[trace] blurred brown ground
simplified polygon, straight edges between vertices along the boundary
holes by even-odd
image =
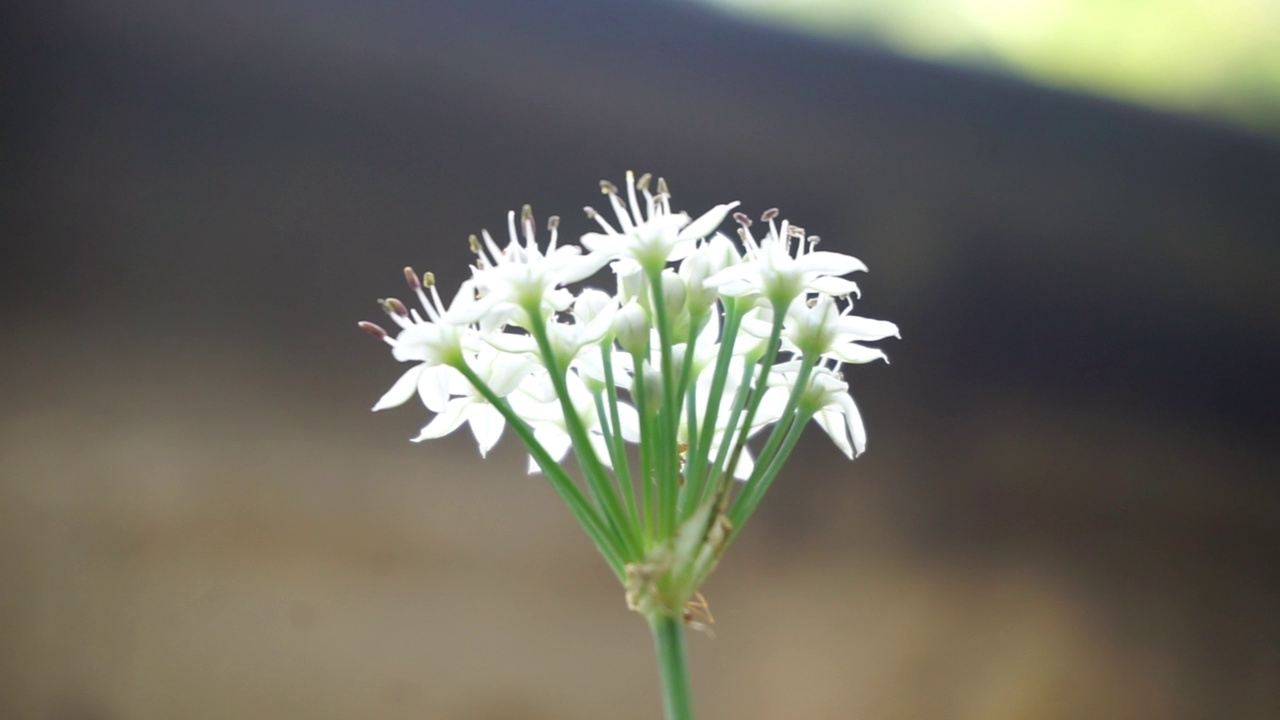
[[[672,4],[360,3],[202,3],[90,0],[6,9],[5,118],[0,407],[0,717],[69,720],[192,718],[656,718],[661,712],[647,630],[549,489],[530,476],[511,437],[483,463],[467,436],[411,446],[422,411],[366,412],[400,368],[354,329],[411,263],[456,284],[464,272],[466,235],[526,201],[581,233],[595,181],[633,168],[666,174],[682,208],[739,198],[754,213],[772,206],[870,264],[862,313],[899,321],[906,339],[887,348],[895,364],[855,369],[852,383],[871,430],[870,454],[850,465],[819,436],[810,437],[706,590],[717,619],[716,638],[690,637],[696,699],[703,718],[1271,718],[1280,715],[1278,415],[1280,152],[1274,140],[741,25]]]

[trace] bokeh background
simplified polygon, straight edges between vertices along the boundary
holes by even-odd
[[[374,299],[400,291],[402,265],[434,270],[447,287],[465,276],[466,236],[526,202],[583,233],[582,204],[599,203],[595,181],[635,169],[664,175],[687,210],[737,198],[752,215],[772,206],[870,266],[859,311],[899,322],[905,338],[888,346],[894,364],[857,367],[850,376],[872,436],[868,455],[848,464],[820,433],[810,436],[707,588],[717,635],[689,639],[697,705],[704,718],[1272,718],[1280,716],[1280,484],[1280,146],[1268,55],[1229,102],[1163,103],[1129,84],[1057,83],[1031,69],[897,43],[887,33],[813,36],[707,6],[673,2],[456,2],[69,0],[7,3],[0,21],[4,135],[0,229],[0,717],[63,720],[194,718],[656,718],[661,710],[649,636],[600,560],[510,437],[483,463],[467,435],[412,446],[424,410],[367,411],[401,369],[354,322],[378,317]],[[1066,67],[1102,65],[1099,45],[1065,40]],[[1124,37],[1113,12],[1094,19]]]

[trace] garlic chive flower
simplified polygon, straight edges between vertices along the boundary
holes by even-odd
[[[624,188],[602,181],[613,218],[585,208],[597,228],[580,236],[580,244],[559,242],[560,220],[551,217],[546,244],[539,243],[531,207],[508,215],[505,245],[484,230],[469,239],[475,262],[452,302],[444,303],[431,274],[404,273],[417,307],[390,298],[379,303],[394,325],[394,334],[371,322],[360,326],[391,346],[394,359],[413,364],[374,405],[375,411],[400,406],[417,396],[431,417],[415,440],[438,438],[467,424],[485,455],[509,427],[528,449],[530,467],[551,483],[624,585],[628,605],[655,621],[679,621],[700,596],[697,591],[784,465],[803,428],[814,421],[849,459],[866,451],[866,429],[840,367],[888,359],[874,343],[900,334],[895,324],[852,314],[858,286],[845,276],[868,269],[852,255],[817,249],[818,239],[769,210],[760,218],[764,231],[757,236],[747,215],[736,212],[737,242],[719,230],[740,203],[725,202],[695,215],[675,210],[666,181],[627,173]],[[615,292],[580,286],[608,266],[615,276]]]

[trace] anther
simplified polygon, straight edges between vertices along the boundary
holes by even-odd
[[[812,235],[805,239],[807,241],[811,248],[819,244],[821,240],[819,236],[815,235]]]
[[[358,321],[358,327],[372,336],[381,340],[387,338],[387,332],[380,326],[375,323],[366,321]]]
[[[665,179],[660,177],[657,182],[657,194],[663,196],[670,196],[670,191]]]
[[[744,212],[735,212],[732,216],[735,221],[744,229],[749,227],[753,224],[751,220]]]
[[[471,234],[468,239],[469,250],[476,255],[481,255],[481,251],[482,247],[479,239],[477,235]]]
[[[615,184],[607,180],[601,180],[600,183],[602,194],[609,195],[617,195],[618,190]]]
[[[421,286],[417,276],[412,267],[406,266],[403,271],[406,282],[410,288],[410,289],[415,291],[419,290]]]
[[[560,217],[553,215],[548,218],[547,229],[553,232],[557,230],[560,223]]]
[[[405,304],[398,299],[394,298],[389,298],[385,300],[385,305],[395,314],[402,317],[409,317],[409,311]]]
[[[597,216],[597,212],[590,206],[583,207],[584,212],[588,219],[594,220]]]
[[[523,224],[532,225],[534,218],[531,205],[525,204],[521,210],[521,220]]]
[[[652,175],[649,173],[645,173],[637,180],[636,187],[639,191],[643,192],[647,191],[652,180]]]
[[[435,277],[433,272],[428,271],[423,274],[422,282],[423,286],[430,288],[434,286],[436,282]]]
[[[790,238],[799,238],[801,239],[805,237],[805,233],[804,229],[798,226],[792,225],[787,228],[787,236]]]
[[[771,208],[763,212],[760,218],[762,222],[767,222],[772,220],[776,218],[779,214],[778,208]]]

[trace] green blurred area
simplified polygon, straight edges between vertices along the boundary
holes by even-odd
[[[1280,3],[1275,0],[705,0],[733,12],[837,38],[868,40],[908,55],[1001,70],[1049,86],[1096,94],[1157,108],[1213,117],[1273,134],[1280,134]]]

